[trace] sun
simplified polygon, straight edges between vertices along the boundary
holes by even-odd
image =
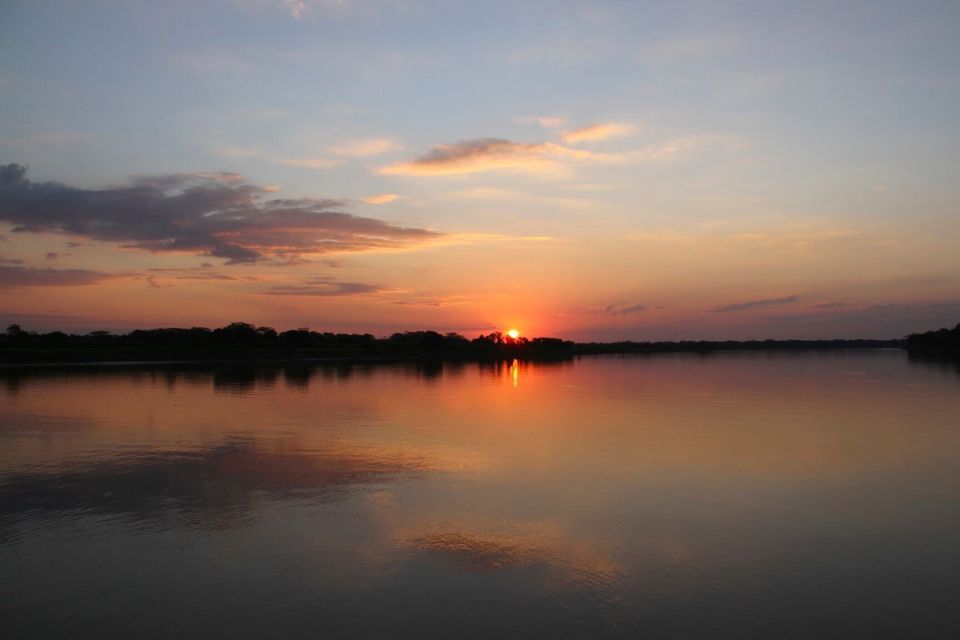
[[[509,329],[506,333],[506,335],[515,340],[519,338],[520,336],[520,332],[516,329]]]

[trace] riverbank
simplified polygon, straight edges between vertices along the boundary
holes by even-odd
[[[466,343],[455,345],[400,344],[388,339],[372,341],[363,345],[312,347],[229,347],[199,348],[168,346],[131,345],[74,345],[0,346],[0,367],[80,365],[157,364],[199,363],[365,363],[419,361],[481,361],[515,359],[535,361],[566,359],[581,355],[665,353],[678,352],[703,353],[724,351],[873,349],[882,348],[904,348],[903,340],[789,340],[581,343],[559,341],[547,344],[521,343]]]

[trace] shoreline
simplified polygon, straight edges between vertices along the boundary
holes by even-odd
[[[97,367],[114,368],[145,366],[164,367],[168,366],[285,365],[349,365],[436,362],[492,362],[516,359],[531,362],[567,361],[580,356],[610,355],[707,354],[742,352],[800,352],[862,350],[902,350],[911,355],[937,357],[936,353],[925,353],[908,350],[902,340],[843,340],[821,341],[790,340],[786,341],[746,341],[655,343],[583,343],[561,348],[537,349],[515,347],[469,352],[420,351],[401,353],[309,353],[302,350],[254,350],[250,349],[195,351],[191,354],[179,353],[173,358],[169,350],[162,354],[158,350],[138,349],[43,350],[42,357],[34,349],[18,353],[0,349],[0,371],[12,370]]]

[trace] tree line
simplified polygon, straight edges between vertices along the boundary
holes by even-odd
[[[946,328],[920,333],[915,333],[908,336],[906,340],[906,348],[912,353],[923,353],[943,355],[960,356],[960,323],[951,329]]]
[[[279,332],[273,328],[235,321],[223,327],[212,329],[203,327],[139,329],[121,335],[102,330],[81,334],[70,334],[60,331],[41,333],[25,330],[17,324],[10,325],[0,339],[0,356],[5,361],[96,360],[121,359],[139,360],[148,359],[239,357],[399,357],[433,355],[441,357],[501,356],[508,357],[547,355],[573,350],[575,343],[555,338],[513,338],[501,332],[493,332],[470,339],[458,333],[442,333],[430,330],[398,332],[382,339],[369,334],[323,332],[302,328]]]

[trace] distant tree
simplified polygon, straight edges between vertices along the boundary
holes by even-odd
[[[234,322],[220,329],[222,331],[232,333],[239,333],[248,334],[255,331],[254,325],[243,322]]]
[[[474,343],[478,343],[503,344],[503,334],[498,331],[485,335],[479,336],[473,340]]]
[[[907,349],[911,351],[937,353],[953,355],[960,355],[960,323],[952,329],[943,328],[938,330],[917,334],[912,334],[907,337]]]
[[[251,324],[242,322],[234,322],[224,327],[214,330],[213,333],[220,342],[229,346],[249,346],[257,344],[259,335],[255,326]]]
[[[533,346],[550,347],[573,346],[573,342],[565,341],[558,338],[538,337],[530,341]]]
[[[296,347],[307,347],[315,342],[314,335],[306,328],[286,331],[279,334],[279,341],[284,345]]]
[[[277,337],[277,333],[276,330],[270,327],[258,327],[256,330],[257,335],[262,339],[271,340],[271,341]]]
[[[412,347],[416,347],[424,349],[436,349],[442,347],[446,342],[446,337],[435,331],[429,330],[424,331],[411,331],[392,334],[389,339],[390,343],[400,344]]]

